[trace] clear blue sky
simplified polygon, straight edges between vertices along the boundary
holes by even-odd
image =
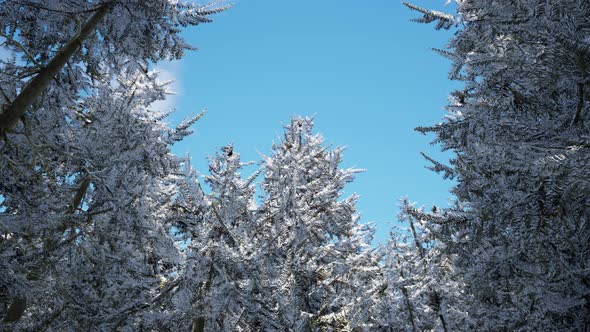
[[[335,146],[347,146],[344,156],[344,166],[368,169],[347,187],[347,194],[357,192],[361,197],[357,207],[363,222],[376,222],[378,230],[376,240],[385,240],[398,212],[398,200],[405,196],[427,207],[433,205],[446,206],[451,196],[449,190],[453,183],[424,168],[428,164],[418,152],[423,151],[440,160],[447,160],[450,154],[440,154],[438,147],[429,145],[432,138],[413,131],[416,126],[433,124],[442,121],[448,94],[458,84],[447,80],[449,62],[431,51],[432,47],[443,47],[454,31],[435,31],[432,26],[410,22],[417,14],[395,1],[306,0],[294,1],[260,0],[237,0],[233,8],[214,17],[214,23],[189,29],[184,35],[190,44],[199,48],[198,52],[190,52],[183,60],[161,66],[176,82],[174,87],[178,93],[170,102],[178,110],[172,122],[207,107],[210,111],[193,127],[197,132],[173,148],[181,156],[189,152],[198,171],[207,172],[206,157],[231,141],[244,160],[260,160],[259,153],[267,153],[291,115],[315,115],[316,130]],[[418,1],[414,4],[434,9],[453,11],[441,1]]]

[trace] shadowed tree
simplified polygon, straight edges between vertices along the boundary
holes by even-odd
[[[457,201],[451,208],[427,213],[410,208],[407,213],[415,219],[427,222],[432,229],[440,229],[435,238],[445,255],[450,258],[466,294],[473,298],[463,307],[479,329],[488,331],[587,330],[590,326],[589,237],[590,195],[588,117],[586,97],[590,79],[590,26],[588,22],[590,7],[586,1],[574,0],[551,2],[534,0],[502,1],[457,1],[457,17],[409,6],[423,14],[421,22],[438,22],[437,27],[450,27],[445,22],[460,22],[460,28],[445,50],[436,50],[453,62],[449,77],[463,82],[463,88],[451,94],[447,120],[435,126],[416,129],[424,133],[434,133],[442,148],[457,153],[450,166],[435,162],[432,169],[458,181],[453,191]]]

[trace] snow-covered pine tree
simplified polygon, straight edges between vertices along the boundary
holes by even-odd
[[[211,190],[211,194],[204,196],[197,179],[192,175],[181,181],[188,190],[182,190],[176,204],[182,208],[180,229],[189,234],[190,242],[186,250],[186,262],[180,273],[176,282],[178,286],[169,302],[171,315],[160,324],[171,331],[190,328],[195,332],[210,331],[247,331],[251,330],[248,324],[253,321],[252,315],[261,315],[265,311],[257,303],[256,294],[251,294],[256,287],[260,287],[256,282],[256,273],[257,263],[254,259],[260,247],[255,240],[255,225],[254,214],[256,207],[254,199],[254,187],[252,183],[258,174],[257,172],[246,179],[242,179],[240,172],[245,165],[240,159],[240,155],[230,145],[225,147],[210,160],[209,175],[204,178]]]
[[[1,287],[3,294],[3,328],[19,330],[40,329],[57,330],[113,330],[138,329],[149,319],[141,315],[142,310],[152,305],[158,294],[160,279],[167,276],[178,263],[178,254],[165,223],[168,208],[174,195],[171,174],[178,172],[179,160],[169,153],[169,145],[187,134],[187,126],[183,123],[175,129],[169,129],[161,122],[162,114],[148,111],[147,107],[162,95],[164,87],[152,84],[156,81],[144,73],[132,71],[121,75],[116,84],[96,85],[94,94],[68,112],[70,118],[82,117],[81,122],[73,121],[66,127],[55,126],[57,132],[65,135],[59,139],[62,145],[48,147],[42,136],[31,135],[26,143],[37,150],[31,151],[15,144],[5,145],[3,177],[2,184],[6,194],[2,212],[3,238],[1,246],[2,270]],[[61,153],[47,156],[41,154],[61,149]],[[11,157],[23,164],[11,164]],[[33,156],[27,164],[27,155]]]
[[[331,290],[337,294],[330,304],[333,311],[324,315],[319,318],[319,330],[368,331],[377,329],[377,313],[375,309],[383,294],[385,284],[383,278],[383,270],[379,260],[383,257],[372,247],[371,242],[375,229],[372,224],[356,224],[350,231],[348,235],[340,238],[335,243],[333,249],[336,253],[336,259],[327,267],[331,268],[331,277],[322,282],[331,286]]]
[[[391,233],[391,238],[387,244],[382,247],[387,288],[383,299],[378,305],[379,326],[388,330],[413,331],[442,331],[477,330],[472,326],[467,313],[460,310],[465,307],[464,303],[468,297],[462,291],[463,287],[458,283],[451,260],[441,249],[441,245],[436,242],[436,228],[428,227],[424,220],[416,220],[408,211],[421,211],[414,208],[407,200],[403,200],[399,220],[408,225],[395,227]]]
[[[84,200],[90,191],[101,190],[88,172],[90,162],[98,162],[94,144],[110,133],[96,133],[94,142],[80,141],[98,126],[88,105],[97,103],[96,94],[101,92],[106,104],[121,103],[110,99],[105,91],[114,87],[118,96],[122,96],[121,88],[125,87],[133,91],[140,90],[137,95],[127,95],[131,109],[141,101],[145,106],[155,99],[163,99],[167,92],[148,69],[148,62],[180,57],[187,46],[179,36],[180,27],[207,21],[207,16],[225,8],[212,6],[183,5],[166,1],[67,1],[7,1],[0,2],[0,42],[11,55],[0,59],[0,179],[1,229],[3,240],[0,244],[0,312],[5,322],[19,321],[33,300],[26,296],[42,289],[52,292],[52,285],[41,286],[43,281],[61,281],[46,273],[55,250],[62,250],[66,238],[77,245],[78,236],[71,232],[63,220],[75,218],[81,207],[90,208]],[[181,137],[188,124],[176,131],[165,135],[168,141]],[[161,130],[157,121],[153,121],[154,130]],[[118,131],[122,135],[129,132]]]
[[[360,170],[339,168],[342,156],[342,148],[331,150],[323,145],[323,137],[312,133],[313,123],[311,119],[294,117],[285,129],[284,138],[273,146],[271,155],[264,159],[263,201],[258,213],[261,243],[265,243],[264,273],[273,282],[265,289],[272,302],[274,319],[280,326],[279,330],[315,331],[324,330],[345,330],[366,324],[372,317],[364,317],[368,321],[360,321],[361,315],[353,310],[363,307],[359,303],[373,289],[370,280],[371,272],[377,270],[377,261],[367,247],[367,237],[371,231],[359,226],[355,209],[356,195],[343,200],[339,198],[346,183],[352,181],[353,177]]]
[[[446,255],[453,258],[454,269],[462,276],[466,291],[474,299],[464,307],[479,329],[489,331],[587,330],[590,326],[590,207],[590,155],[588,151],[590,122],[587,99],[590,89],[590,4],[582,0],[548,1],[529,0],[507,1],[470,0],[457,2],[458,18],[420,9],[424,22],[451,20],[462,24],[446,50],[438,50],[454,63],[449,77],[465,82],[463,89],[452,93],[448,119],[436,126],[417,129],[424,133],[434,133],[444,149],[457,153],[450,166],[436,164],[434,169],[458,180],[453,190],[458,202],[453,207],[433,214],[410,209],[409,214],[442,230],[437,239]]]
[[[14,130],[20,120],[27,120],[31,114],[65,106],[77,100],[80,93],[90,94],[94,80],[104,79],[107,72],[117,73],[129,66],[145,71],[149,69],[149,61],[154,62],[165,59],[179,59],[186,49],[191,49],[180,36],[181,28],[209,21],[209,15],[226,10],[226,6],[183,4],[168,0],[145,1],[137,0],[77,0],[65,2],[56,0],[8,0],[0,2],[0,36],[3,46],[12,52],[13,57],[1,60],[0,83],[1,100],[0,125],[0,140]]]
[[[418,310],[416,303],[412,297],[414,294],[409,281],[414,279],[410,277],[411,271],[407,268],[407,264],[411,261],[405,258],[408,256],[415,257],[415,255],[408,254],[410,251],[406,242],[407,236],[404,236],[405,229],[395,229],[391,232],[389,242],[380,248],[383,253],[383,274],[384,286],[381,292],[381,296],[373,309],[376,313],[377,326],[379,330],[388,331],[406,331],[415,332],[419,331]]]

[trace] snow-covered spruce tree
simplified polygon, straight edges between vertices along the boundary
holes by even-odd
[[[148,71],[148,62],[179,57],[187,46],[178,35],[180,27],[207,21],[208,15],[223,9],[205,6],[181,5],[166,1],[147,2],[141,1],[18,1],[8,0],[0,2],[0,41],[4,50],[8,50],[12,56],[0,59],[0,191],[3,241],[0,246],[0,258],[2,269],[0,277],[0,314],[6,322],[19,321],[27,307],[26,294],[47,287],[31,288],[27,281],[43,276],[54,281],[45,271],[49,264],[35,265],[40,252],[50,258],[56,240],[72,234],[59,224],[77,213],[88,190],[97,187],[87,172],[86,160],[93,160],[94,146],[86,146],[79,140],[87,129],[96,127],[85,105],[96,102],[93,98],[106,84],[117,81],[115,76],[123,75],[125,81],[134,76],[144,89],[151,88],[150,97],[141,96],[146,104],[151,100],[164,98],[165,90],[156,83],[154,75]],[[138,87],[126,81],[125,85],[134,91]]]
[[[475,326],[470,326],[470,321],[466,311],[461,311],[467,295],[462,292],[463,287],[457,282],[451,261],[441,249],[440,245],[436,243],[436,233],[421,220],[416,220],[406,212],[413,208],[405,199],[402,203],[402,211],[399,216],[399,220],[407,223],[407,227],[396,227],[391,233],[391,239],[381,249],[385,258],[383,267],[387,287],[384,292],[384,297],[378,304],[378,310],[379,326],[385,330],[400,331],[443,331],[476,330]]]
[[[209,174],[205,179],[211,190],[211,194],[204,196],[197,179],[192,174],[181,181],[183,189],[175,204],[179,213],[175,217],[180,230],[188,234],[190,241],[185,251],[185,264],[175,282],[177,286],[167,304],[170,315],[164,315],[159,330],[168,330],[173,331],[190,329],[195,332],[210,331],[249,331],[248,322],[252,320],[251,315],[259,315],[265,313],[256,302],[256,296],[251,292],[256,285],[256,274],[257,262],[253,259],[261,246],[255,241],[255,229],[254,213],[256,206],[254,199],[254,187],[252,183],[258,174],[256,173],[246,179],[241,178],[240,172],[244,164],[240,160],[240,156],[231,145],[223,148],[221,153],[216,154],[210,161]]]
[[[410,282],[411,271],[408,269],[407,264],[412,261],[405,258],[409,257],[413,258],[417,255],[410,255],[411,251],[409,246],[406,242],[407,236],[404,236],[405,229],[394,229],[390,235],[391,237],[388,243],[379,248],[383,251],[383,276],[385,283],[380,300],[376,305],[374,309],[376,311],[377,325],[380,330],[389,331],[409,331],[414,332],[419,331],[417,315],[418,315],[418,309],[415,302],[411,297],[413,293]]]
[[[191,49],[179,35],[182,27],[211,21],[208,16],[227,8],[208,5],[184,4],[169,0],[144,1],[138,0],[77,0],[64,2],[56,0],[5,0],[0,3],[0,36],[3,46],[13,52],[14,57],[2,60],[0,79],[1,104],[0,113],[0,139],[15,129],[19,121],[28,119],[27,112],[39,112],[46,108],[65,107],[64,103],[76,100],[79,92],[89,93],[94,80],[104,78],[105,71],[120,72],[123,67],[132,66],[147,70],[149,61],[180,58],[186,49]],[[57,101],[56,105],[48,102]]]
[[[9,164],[11,157],[27,156],[28,150],[15,144],[5,145],[3,180],[6,210],[2,212],[3,238],[1,246],[2,269],[3,328],[18,330],[120,330],[137,329],[150,320],[140,314],[157,300],[160,280],[169,274],[180,258],[164,222],[174,193],[171,175],[179,168],[179,161],[169,153],[169,145],[187,134],[187,129],[194,119],[181,124],[173,131],[161,123],[162,114],[147,111],[147,107],[162,95],[163,87],[152,84],[156,81],[145,74],[132,71],[121,75],[116,83],[95,86],[94,93],[66,114],[72,118],[82,118],[79,122],[73,121],[65,128],[56,127],[63,136],[59,141],[63,145],[48,147],[43,137],[30,136],[28,145],[36,149],[31,155],[38,158],[25,163],[25,158],[19,159],[23,164]],[[46,156],[46,150],[63,152]],[[42,163],[54,157],[55,163]]]
[[[271,282],[265,289],[272,302],[272,318],[279,330],[309,331],[330,330],[345,330],[369,325],[373,318],[354,311],[364,307],[362,301],[376,290],[370,276],[378,274],[377,259],[367,247],[367,239],[371,234],[371,230],[360,227],[355,212],[356,195],[339,201],[343,188],[359,170],[339,168],[342,148],[331,150],[323,145],[323,137],[312,133],[313,121],[308,118],[292,118],[290,124],[285,128],[284,139],[273,145],[271,155],[265,158],[263,165],[264,177],[262,184],[264,200],[258,212],[259,242],[265,244],[264,262],[258,264],[264,269],[263,273]],[[263,326],[267,329],[277,330],[277,327]]]
[[[386,285],[383,278],[383,271],[380,263],[381,255],[370,244],[375,230],[372,224],[357,224],[352,228],[347,236],[343,236],[335,243],[334,250],[338,253],[333,263],[328,266],[332,269],[330,278],[322,282],[333,286],[332,290],[338,294],[330,305],[334,311],[319,318],[319,330],[368,331],[377,329],[377,313],[375,309],[381,298]]]
[[[456,179],[458,185],[452,190],[458,200],[454,207],[431,214],[408,208],[408,214],[441,230],[437,239],[446,255],[453,258],[454,269],[460,274],[473,301],[465,304],[465,308],[479,329],[489,331],[582,331],[590,328],[590,171],[588,97],[590,90],[590,6],[587,1],[576,0],[554,1],[525,0],[511,1],[470,0],[457,2],[458,17],[410,6],[424,14],[422,22],[439,22],[438,27],[448,27],[460,21],[461,27],[446,49],[438,51],[454,63],[449,77],[465,82],[462,90],[452,92],[448,118],[442,123],[418,131],[434,133],[442,148],[457,153],[450,166],[435,162],[434,170]]]

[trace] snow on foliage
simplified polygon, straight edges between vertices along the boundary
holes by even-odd
[[[445,122],[416,130],[437,135],[434,141],[456,154],[448,166],[425,155],[432,170],[456,181],[453,206],[425,211],[403,200],[399,220],[406,226],[393,229],[390,241],[374,249],[370,244],[375,227],[360,223],[355,206],[359,196],[342,197],[343,189],[362,170],[341,168],[343,149],[327,147],[322,136],[313,132],[313,119],[294,116],[252,175],[242,177],[245,164],[230,144],[210,158],[209,173],[202,179],[189,160],[171,154],[169,146],[191,134],[190,128],[204,113],[200,113],[172,128],[163,122],[168,114],[150,110],[168,92],[149,66],[159,60],[179,58],[189,47],[180,36],[181,28],[211,21],[209,16],[228,8],[220,3],[200,5],[164,0],[60,1],[8,0],[0,2],[0,40],[3,53],[0,63],[0,329],[43,331],[374,331],[584,331],[590,326],[589,224],[590,202],[588,91],[590,87],[590,6],[583,0],[457,1],[456,16],[403,3],[423,15],[415,21],[458,31],[446,49],[436,51],[453,62],[449,77],[463,82],[464,88],[452,92]]]
[[[465,295],[457,310],[467,312],[472,325],[484,331],[546,331],[585,330],[590,324],[589,235],[590,195],[588,139],[589,121],[586,101],[590,83],[589,23],[590,7],[586,1],[573,0],[550,2],[533,0],[503,1],[456,1],[462,26],[443,53],[453,62],[451,77],[464,83],[463,89],[453,92],[448,108],[450,115],[443,124],[417,130],[436,134],[435,142],[456,153],[452,169],[435,162],[434,170],[455,177],[459,184],[452,190],[458,201],[451,209],[429,213],[410,208],[406,209],[410,217],[427,222],[442,255],[450,262]]]

